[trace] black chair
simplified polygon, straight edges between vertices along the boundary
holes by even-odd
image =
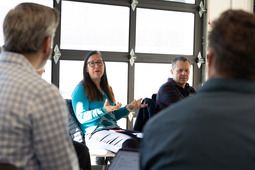
[[[72,139],[72,140],[85,144],[85,139],[80,127],[77,119],[75,115],[73,110],[72,103],[71,99],[65,99],[69,110],[68,118],[69,120],[69,133]],[[103,166],[102,169],[105,170],[107,169],[108,162],[109,162],[112,160],[115,155],[115,153],[113,153],[107,150],[103,149],[89,149],[90,156],[94,156],[96,158],[95,163],[97,165],[101,165]]]
[[[15,165],[11,163],[5,162],[0,162],[0,170],[19,170],[19,168]]]
[[[75,115],[73,110],[72,103],[71,99],[65,99],[67,104],[68,110],[69,108],[68,120],[69,124],[68,122],[69,128],[69,133],[72,139],[72,140],[85,144],[85,141],[84,136],[80,127],[78,123],[78,121]]]
[[[158,112],[158,108],[156,102],[156,95],[158,94],[153,94],[151,98],[144,98],[142,102],[143,104],[144,102],[148,104],[147,107],[143,108],[139,108],[136,119],[133,130],[136,131],[142,132],[143,130],[143,128],[148,120]]]

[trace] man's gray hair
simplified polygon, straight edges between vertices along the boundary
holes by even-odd
[[[4,46],[4,51],[10,51],[20,53],[27,53],[29,54],[38,52],[46,38],[53,38],[57,27],[59,22],[59,12],[55,9],[41,5],[32,3],[22,3],[17,5],[14,9],[10,10],[6,16],[3,24],[4,40],[5,41]]]
[[[172,69],[174,70],[176,66],[176,62],[179,61],[186,62],[187,60],[190,64],[190,62],[187,58],[182,56],[179,56],[175,58],[172,60]]]

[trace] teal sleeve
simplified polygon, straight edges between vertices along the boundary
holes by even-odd
[[[114,116],[115,114],[116,120],[118,120],[128,115],[129,113],[129,112],[126,107],[127,106],[120,108],[120,109],[113,112]]]
[[[103,100],[101,103],[96,101],[94,102],[89,101],[88,97],[87,99],[86,91],[85,91],[83,86],[82,83],[79,83],[75,89],[72,94],[72,104],[74,111],[75,114],[80,124],[84,124],[92,122],[98,119],[107,113],[103,107]],[[100,105],[100,107],[96,107],[97,106],[95,105]],[[92,109],[89,108],[92,107]],[[96,106],[94,107],[92,106]]]

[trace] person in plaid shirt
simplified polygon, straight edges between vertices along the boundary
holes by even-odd
[[[47,61],[51,56],[51,46],[53,42],[54,34],[59,22],[59,12],[55,9],[32,3],[21,3],[13,9],[9,11],[4,20],[3,26],[4,38],[4,43],[3,50],[0,55],[0,151],[0,161],[5,162],[12,163],[21,170],[78,170],[79,166],[77,156],[72,142],[68,132],[68,112],[66,104],[57,87],[48,83],[37,74],[37,70],[41,70]]]

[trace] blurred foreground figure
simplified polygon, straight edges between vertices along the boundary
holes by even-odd
[[[141,170],[182,170],[186,169],[190,170],[227,169],[255,169],[255,136],[254,132],[255,126],[255,54],[255,15],[239,10],[228,10],[221,15],[212,25],[212,30],[209,35],[209,48],[207,57],[208,65],[208,76],[209,80],[201,87],[193,97],[186,98],[156,115],[147,123],[144,129],[144,136],[141,149]]]
[[[78,170],[79,166],[76,154],[71,140],[67,130],[67,117],[68,111],[65,101],[61,96],[57,88],[43,80],[37,73],[45,64],[51,55],[51,47],[56,29],[59,21],[59,13],[54,9],[41,5],[30,3],[23,3],[10,10],[5,18],[3,26],[4,36],[4,46],[0,58],[0,153],[0,161],[9,162],[14,164],[22,170],[37,170],[41,169],[48,170]]]

